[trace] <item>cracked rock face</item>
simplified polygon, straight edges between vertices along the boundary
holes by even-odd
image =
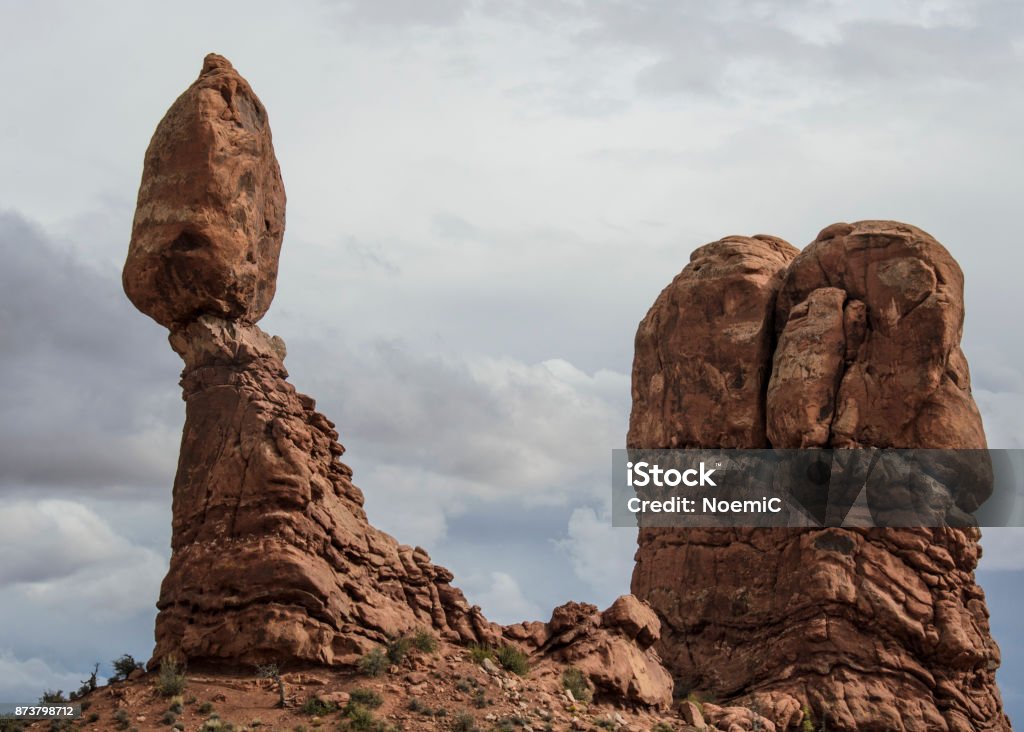
[[[431,628],[452,641],[494,642],[502,631],[467,603],[446,569],[432,564],[424,549],[405,546],[367,523],[361,491],[352,483],[333,424],[287,381],[284,342],[254,326],[273,298],[284,225],[284,195],[264,108],[251,89],[224,58],[210,54],[199,78],[173,105],[155,132],[146,157],[132,239],[123,277],[126,292],[137,307],[170,329],[170,343],[185,363],[181,381],[187,412],[173,494],[172,557],[158,603],[154,664],[169,654],[196,663],[306,662],[347,665],[389,636],[419,628]]]
[[[818,447],[984,448],[981,419],[971,396],[968,366],[959,346],[963,319],[963,274],[948,252],[923,230],[897,222],[867,221],[829,226],[801,253],[769,237],[729,238],[698,249],[683,272],[662,292],[638,329],[633,374],[633,401],[628,446],[636,448],[703,447],[711,448]],[[782,728],[797,721],[796,710],[808,703],[816,723],[847,730],[1009,730],[994,677],[1000,654],[990,635],[984,597],[972,575],[980,555],[977,529],[688,529],[642,528],[632,586],[634,594],[650,603],[663,622],[659,651],[680,687],[748,705]]]

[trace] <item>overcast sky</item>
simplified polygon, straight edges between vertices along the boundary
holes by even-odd
[[[288,341],[291,378],[337,424],[373,521],[407,543],[423,544],[493,620],[545,619],[553,606],[571,598],[605,604],[627,590],[636,535],[607,519],[609,450],[625,443],[633,337],[638,320],[699,244],[730,234],[772,233],[802,247],[833,221],[891,217],[923,227],[950,248],[967,274],[966,352],[992,447],[1024,447],[1024,358],[1016,302],[1022,265],[1018,212],[1024,174],[1024,3],[767,0],[745,2],[437,0],[268,3],[0,2],[0,593],[0,699],[27,701],[45,687],[75,688],[91,666],[127,652],[146,659],[152,648],[154,604],[168,558],[170,491],[184,410],[176,383],[180,366],[161,328],[134,310],[120,291],[120,279],[145,147],[164,110],[195,78],[207,51],[223,53],[246,76],[268,109],[290,203],[277,299],[261,326]],[[1024,633],[1021,622],[1024,534],[1006,529],[988,534],[982,573],[1005,663],[999,677],[1010,713],[1024,717]]]

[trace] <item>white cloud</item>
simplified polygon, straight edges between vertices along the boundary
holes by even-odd
[[[78,689],[83,680],[83,676],[59,667],[54,667],[39,658],[18,659],[12,652],[0,648],[0,688],[3,692],[4,701],[18,703],[35,702],[45,690],[53,691],[60,690],[66,694]]]
[[[637,534],[635,529],[612,527],[610,513],[605,511],[600,514],[592,508],[577,508],[572,513],[568,523],[567,538],[555,541],[558,548],[569,556],[574,573],[593,588],[608,602],[628,591],[633,568],[633,557],[636,550]]]
[[[79,618],[85,613],[98,620],[128,617],[154,607],[160,583],[167,568],[167,559],[151,549],[134,544],[118,533],[91,508],[73,501],[52,499],[36,501],[17,500],[6,502],[3,519],[4,529],[0,534],[0,554],[5,558],[0,570],[0,583],[8,605],[17,604],[54,617]]]
[[[979,564],[980,569],[989,571],[994,570],[1024,570],[1024,528],[1020,527],[983,528],[981,543],[983,550],[983,557]]]
[[[470,601],[479,604],[488,618],[501,623],[511,623],[527,620],[536,620],[547,619],[541,608],[524,594],[517,580],[505,572],[497,571],[490,573],[488,586],[472,592]]]
[[[994,391],[975,388],[973,394],[983,418],[987,441],[990,448],[997,449],[1023,449],[1024,445],[1024,392]]]

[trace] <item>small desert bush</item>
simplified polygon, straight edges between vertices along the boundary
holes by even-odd
[[[350,691],[350,704],[355,704],[360,705],[369,709],[375,709],[380,707],[383,703],[382,697],[377,693],[370,689],[359,688]]]
[[[477,729],[475,721],[472,715],[467,712],[460,712],[453,717],[452,728],[453,732],[476,732]]]
[[[801,728],[802,732],[815,732],[815,727],[811,710],[809,706],[805,704],[801,709],[803,717],[802,716]]]
[[[125,680],[134,670],[143,668],[142,664],[138,662],[129,654],[125,654],[111,662],[115,673],[110,679],[115,681],[120,680]]]
[[[526,654],[513,646],[505,645],[497,649],[496,654],[497,659],[501,666],[512,673],[522,676],[527,674],[529,667]]]
[[[387,644],[386,654],[389,661],[395,665],[400,665],[406,657],[412,645],[412,639],[407,636],[401,635],[390,639]]]
[[[343,722],[337,729],[341,732],[399,732],[397,728],[375,718],[372,710],[361,704],[350,702],[343,711]]]
[[[475,663],[480,664],[486,659],[494,660],[495,656],[495,651],[491,648],[487,646],[478,644],[473,644],[468,647],[471,660]]]
[[[311,697],[304,702],[300,709],[302,713],[312,716],[323,716],[332,712],[338,708],[335,705],[321,700],[315,697]]]
[[[169,697],[179,696],[184,689],[186,684],[186,678],[184,669],[174,658],[166,657],[161,660],[159,675],[157,681],[157,690],[162,696]]]
[[[50,704],[61,703],[67,701],[64,696],[62,690],[53,691],[51,690],[45,690],[40,698],[40,704]]]
[[[179,714],[184,710],[184,698],[180,695],[176,695],[171,698],[168,708],[168,711]]]
[[[379,676],[385,672],[389,664],[388,656],[379,648],[375,648],[365,654],[359,659],[358,668],[361,673],[374,677]]]
[[[571,666],[562,673],[562,681],[563,687],[572,693],[574,700],[590,703],[593,697],[593,693],[587,681],[585,674],[579,669]]]
[[[130,725],[130,718],[126,710],[122,709],[118,709],[113,715],[117,729],[122,730],[127,730]]]
[[[422,652],[432,654],[437,652],[439,644],[436,637],[431,633],[425,629],[418,629],[412,638],[412,643],[415,648]]]
[[[210,714],[214,709],[214,705],[209,701],[204,701],[198,708],[198,713],[203,715]]]
[[[675,732],[675,728],[668,723],[664,722],[659,722],[651,727],[651,732]]]

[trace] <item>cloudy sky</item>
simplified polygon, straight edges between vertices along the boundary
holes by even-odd
[[[638,320],[696,246],[728,234],[773,233],[801,247],[832,221],[895,217],[928,229],[958,257],[968,278],[965,346],[992,447],[1024,447],[1024,351],[1013,303],[1024,258],[1015,231],[1024,174],[1024,4],[1009,1],[663,0],[386,0],[278,3],[0,2],[0,594],[0,699],[25,701],[45,687],[75,688],[91,666],[126,652],[149,657],[157,591],[168,557],[170,491],[184,410],[176,384],[180,365],[161,328],[131,308],[119,283],[145,146],[168,105],[197,75],[205,52],[222,52],[249,79],[269,110],[290,204],[278,295],[262,327],[286,338],[293,381],[337,423],[372,519],[405,542],[423,544],[494,620],[545,618],[553,606],[572,597],[604,604],[627,589],[635,536],[607,520],[609,449],[623,445],[627,420],[632,339]],[[1003,694],[1011,713],[1024,718],[1024,533],[989,532],[980,580],[989,594],[993,626],[1004,653]]]

